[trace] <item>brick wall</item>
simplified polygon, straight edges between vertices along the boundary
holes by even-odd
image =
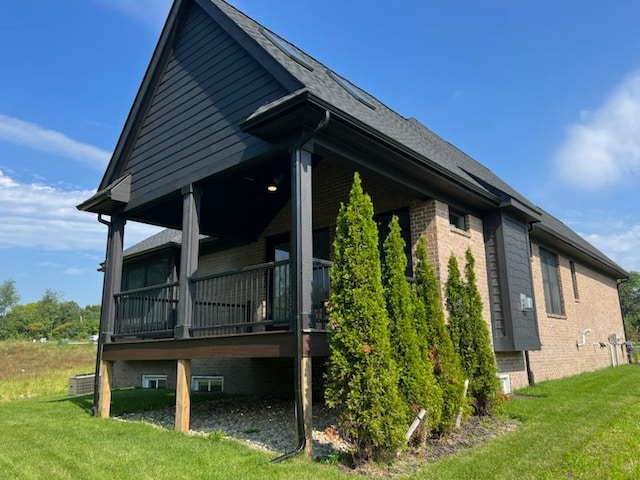
[[[615,281],[576,261],[575,264],[578,298],[574,295],[574,291],[569,258],[561,254],[558,255],[561,293],[564,310],[564,315],[554,315],[546,313],[545,301],[539,250],[540,245],[532,243],[532,266],[536,308],[542,347],[541,351],[530,351],[531,366],[536,381],[540,381],[568,376],[612,365],[611,352],[608,342],[608,336],[615,332],[622,338],[624,334],[616,285]],[[515,388],[527,385],[526,373],[512,373],[511,385]],[[620,364],[626,363],[626,357],[621,346],[617,346],[614,351]],[[587,329],[592,330],[586,337],[586,345],[577,348],[576,343],[582,340],[581,332]],[[600,342],[607,346],[601,347]]]

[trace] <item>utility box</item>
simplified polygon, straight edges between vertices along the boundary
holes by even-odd
[[[502,393],[507,395],[511,393],[510,377],[509,374],[498,374],[499,379],[501,386]]]
[[[94,384],[95,374],[80,374],[69,378],[68,389],[68,393],[70,396],[83,395],[93,393],[94,388]]]

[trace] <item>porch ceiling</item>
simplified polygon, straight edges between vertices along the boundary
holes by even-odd
[[[284,206],[290,197],[290,176],[289,157],[286,153],[254,165],[243,164],[242,168],[206,179],[199,184],[202,189],[200,230],[203,235],[244,240],[254,240]],[[128,218],[134,220],[180,230],[182,225],[182,199],[177,185],[175,193],[143,209],[128,212]],[[266,187],[273,182],[277,183],[277,191],[269,192]]]

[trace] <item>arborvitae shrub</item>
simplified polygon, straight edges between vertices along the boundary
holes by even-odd
[[[465,332],[469,332],[470,338],[467,342],[475,353],[475,371],[470,384],[470,394],[474,400],[474,407],[476,414],[487,415],[491,413],[500,390],[500,386],[497,374],[497,368],[495,356],[492,347],[489,330],[487,324],[483,318],[482,311],[483,306],[475,275],[475,260],[470,249],[466,250],[465,256],[466,260],[465,269],[466,280],[465,285],[465,306],[469,327]]]
[[[439,417],[442,402],[440,390],[436,387],[432,364],[426,355],[421,355],[415,321],[414,296],[405,274],[407,263],[405,245],[397,217],[393,216],[389,228],[389,233],[384,242],[384,252],[385,264],[383,270],[383,282],[385,298],[390,322],[390,332],[393,358],[398,368],[400,397],[406,405],[406,425],[410,425],[414,417],[422,407],[427,411],[426,423],[414,436],[417,443],[424,440],[425,434]]]
[[[405,417],[398,391],[398,378],[397,369],[392,359],[389,332],[389,324],[382,287],[377,227],[373,219],[373,206],[369,196],[363,192],[358,174],[356,172],[348,203],[342,205],[338,214],[334,244],[334,262],[330,270],[331,289],[329,315],[332,332],[329,337],[330,354],[327,366],[325,398],[328,405],[337,409],[340,426],[347,438],[355,445],[354,460],[359,461],[388,458],[404,443]]]
[[[448,328],[453,345],[460,358],[463,371],[465,376],[471,383],[476,367],[477,358],[474,350],[475,344],[470,340],[474,335],[471,324],[468,320],[468,304],[466,296],[466,287],[462,281],[457,259],[455,255],[451,254],[448,263],[448,277],[445,287],[445,292],[446,306],[449,314],[448,321]]]
[[[416,251],[417,263],[415,273],[415,286],[417,299],[416,308],[416,320],[421,339],[427,342],[422,348],[426,349],[426,353],[433,363],[436,381],[442,391],[443,401],[442,414],[440,420],[433,430],[435,434],[442,435],[449,430],[464,401],[462,397],[464,386],[460,360],[453,346],[445,323],[445,319],[441,304],[439,284],[433,267],[428,260],[425,239],[420,237]]]

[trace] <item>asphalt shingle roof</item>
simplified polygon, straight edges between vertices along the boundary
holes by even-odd
[[[434,162],[446,170],[449,174],[488,192],[514,198],[529,208],[542,212],[540,227],[562,239],[568,240],[579,249],[601,262],[623,273],[623,269],[562,222],[538,207],[484,166],[433,132],[414,118],[406,118],[391,109],[371,95],[364,91],[360,93],[364,98],[364,103],[340,83],[340,77],[314,58],[288,42],[288,47],[295,49],[292,57],[263,33],[266,28],[222,0],[211,0],[218,8],[281,65],[311,93],[351,117]],[[264,111],[282,102],[283,98],[261,108]],[[297,61],[294,57],[299,57],[306,66]]]

